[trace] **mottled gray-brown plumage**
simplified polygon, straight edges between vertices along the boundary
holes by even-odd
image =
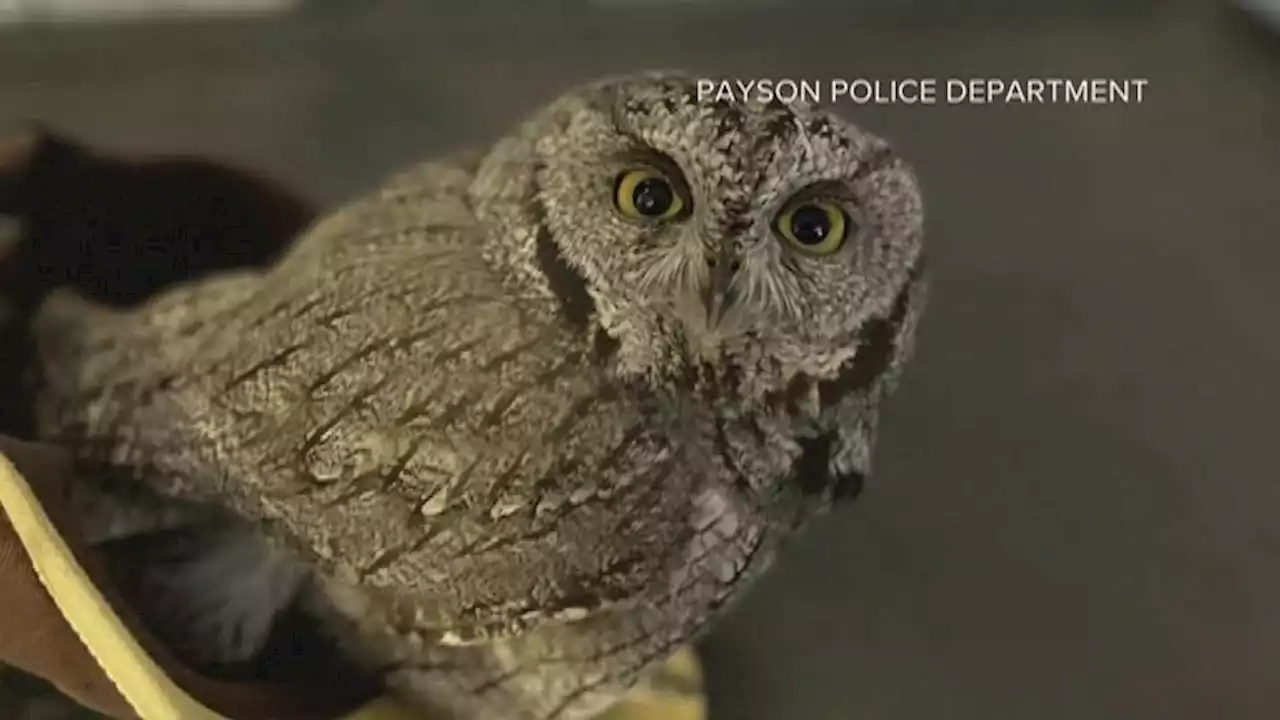
[[[822,110],[796,106],[699,102],[693,81],[676,73],[649,73],[601,81],[565,94],[486,152],[422,164],[315,225],[273,269],[220,276],[167,291],[136,311],[108,311],[66,294],[53,296],[36,320],[44,373],[40,405],[42,434],[78,446],[87,466],[119,480],[103,492],[83,490],[84,523],[95,540],[202,522],[227,532],[208,557],[171,572],[159,585],[204,622],[185,626],[209,658],[230,659],[255,651],[276,608],[294,597],[340,639],[345,651],[406,695],[455,718],[585,719],[617,699],[678,647],[690,641],[767,566],[781,542],[816,513],[857,492],[869,470],[879,407],[904,367],[924,300],[921,199],[914,174],[884,141]]]

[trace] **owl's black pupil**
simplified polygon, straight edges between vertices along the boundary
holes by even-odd
[[[828,214],[819,207],[810,205],[797,209],[792,216],[792,233],[797,241],[806,245],[820,244],[829,234],[831,230],[831,223]]]
[[[674,199],[672,188],[666,181],[658,178],[648,178],[637,183],[633,192],[632,200],[637,211],[643,215],[651,217],[660,216],[667,212],[672,206]]]

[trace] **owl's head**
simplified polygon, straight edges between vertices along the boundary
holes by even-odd
[[[922,199],[914,172],[883,140],[827,111],[801,104],[767,103],[700,97],[696,79],[678,73],[650,73],[603,80],[562,96],[534,118],[479,176],[504,177],[506,194],[518,194],[528,231],[518,233],[518,249],[559,299],[568,319],[609,337],[618,371],[662,385],[681,379],[711,383],[735,396],[735,407],[779,413],[819,426],[838,423],[840,412],[870,412],[910,352],[915,322],[923,302]]]

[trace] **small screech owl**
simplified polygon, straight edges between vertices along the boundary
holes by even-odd
[[[700,102],[693,79],[672,72],[603,79],[558,98],[487,152],[422,164],[316,224],[271,269],[228,273],[168,290],[135,310],[108,310],[66,293],[50,297],[34,323],[41,356],[40,433],[78,449],[88,474],[77,490],[85,529],[95,543],[165,528],[203,528],[210,541],[181,562],[165,563],[157,541],[152,595],[187,613],[168,639],[212,663],[251,656],[284,605],[304,608],[355,662],[440,717],[569,720],[593,716],[625,694],[674,651],[690,641],[767,566],[780,544],[814,515],[857,493],[869,471],[878,410],[908,361],[925,295],[921,196],[913,171],[884,141],[829,113],[806,105]]]

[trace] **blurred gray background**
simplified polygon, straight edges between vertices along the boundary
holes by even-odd
[[[1276,718],[1280,710],[1280,484],[1275,459],[1280,423],[1280,284],[1280,50],[1275,39],[1213,2],[932,1],[796,2],[474,2],[313,2],[274,17],[0,25],[0,129],[34,118],[103,149],[131,152],[194,151],[271,172],[327,204],[357,194],[401,166],[464,143],[485,143],[537,104],[571,84],[603,73],[656,66],[749,77],[1149,77],[1145,104],[1123,106],[841,106],[866,126],[892,138],[919,169],[927,194],[935,289],[916,364],[887,417],[875,475],[859,503],[802,540],[706,643],[715,719],[1001,720]]]

